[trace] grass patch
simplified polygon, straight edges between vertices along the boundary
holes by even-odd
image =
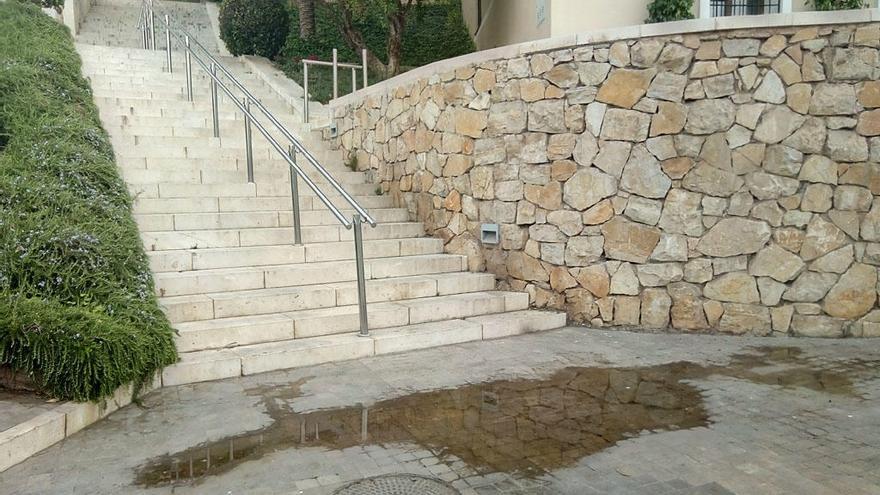
[[[140,383],[158,369],[177,360],[170,325],[156,303],[150,270],[131,212],[131,198],[118,173],[109,139],[101,126],[88,83],[80,75],[81,63],[68,30],[29,4],[9,1],[0,4],[0,136],[5,148],[0,153],[0,364],[28,374],[46,393],[61,399],[96,400],[107,396],[124,383]]]

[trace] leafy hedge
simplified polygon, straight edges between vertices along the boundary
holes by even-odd
[[[131,210],[131,200],[115,166],[111,143],[101,126],[88,83],[80,76],[80,62],[68,30],[48,17],[32,4],[9,1],[0,3],[0,211],[0,364],[28,374],[49,394],[62,399],[94,400],[107,396],[124,383],[141,382],[159,368],[177,361],[171,327],[156,303],[151,275]]]
[[[693,15],[691,11],[694,0],[653,0],[648,6],[649,17],[644,21],[647,23],[656,23],[692,19]]]
[[[462,17],[460,0],[446,0],[435,2],[424,2],[418,7],[411,10],[407,20],[402,43],[402,65],[404,69],[421,66],[439,60],[473,52],[475,47]],[[297,27],[299,23],[298,11],[293,1],[291,9],[290,32],[285,45],[277,58],[277,65],[290,77],[302,85],[302,59],[314,58],[331,61],[333,48],[337,48],[340,61],[359,63],[362,56],[349,48],[339,27],[338,12],[335,6],[320,1],[315,3],[315,35],[308,39],[300,39]],[[372,8],[354,20],[354,24],[360,31],[369,49],[383,62],[387,62],[387,22],[382,11],[369,3]],[[329,101],[332,91],[332,81],[329,68],[310,68],[310,93],[320,101]],[[351,85],[349,72],[341,71],[340,76],[340,95],[349,92]],[[371,84],[384,78],[384,74],[375,74],[371,71],[369,75]]]
[[[813,5],[816,10],[824,11],[837,10],[860,9],[866,7],[868,3],[864,0],[813,0]]]
[[[219,16],[220,34],[226,46],[233,55],[256,55],[272,58],[280,51],[288,35],[289,27],[289,20],[283,0],[224,0],[220,7]]]

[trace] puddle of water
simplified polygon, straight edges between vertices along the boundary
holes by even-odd
[[[716,375],[729,376],[763,384],[803,388],[846,396],[857,396],[847,375],[859,369],[869,369],[879,363],[857,361],[818,363],[803,358],[798,348],[764,348],[738,356],[727,366],[705,366],[682,362],[639,368],[566,368],[545,379],[503,380],[408,395],[361,407],[346,407],[297,414],[285,405],[300,394],[301,381],[285,387],[259,388],[252,392],[260,395],[273,422],[265,428],[197,446],[181,452],[155,457],[136,470],[136,485],[155,486],[193,482],[231,470],[240,463],[257,460],[270,453],[293,448],[319,447],[341,449],[360,445],[417,444],[436,453],[454,455],[479,472],[516,472],[524,476],[536,476],[574,463],[580,459],[642,432],[688,429],[709,424],[699,389],[681,381]]]

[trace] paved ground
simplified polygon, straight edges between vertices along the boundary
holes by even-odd
[[[161,390],[146,397],[143,408],[131,406],[0,475],[1,494],[220,493],[279,493],[328,494],[354,480],[393,473],[410,473],[440,479],[465,494],[605,494],[614,493],[673,494],[880,494],[880,341],[833,341],[641,334],[572,328],[551,332]]]

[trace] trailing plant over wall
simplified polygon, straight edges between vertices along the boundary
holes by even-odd
[[[219,14],[220,34],[230,52],[234,55],[257,55],[269,58],[274,58],[282,48],[289,32],[289,17],[284,0],[224,0],[221,5]]]
[[[646,20],[647,23],[656,23],[692,19],[693,15],[691,11],[694,0],[653,0],[648,6],[648,10],[649,16]]]
[[[131,198],[117,171],[110,142],[100,123],[88,83],[80,76],[80,62],[67,29],[45,15],[35,5],[9,1],[0,3],[0,121],[5,147],[0,153],[0,365],[28,374],[45,392],[61,399],[92,400],[107,396],[121,385],[146,379],[158,369],[177,360],[171,329],[155,300],[153,282],[131,210]]]
[[[813,4],[815,9],[820,11],[839,10],[858,9],[866,7],[867,3],[863,0],[813,0]]]

